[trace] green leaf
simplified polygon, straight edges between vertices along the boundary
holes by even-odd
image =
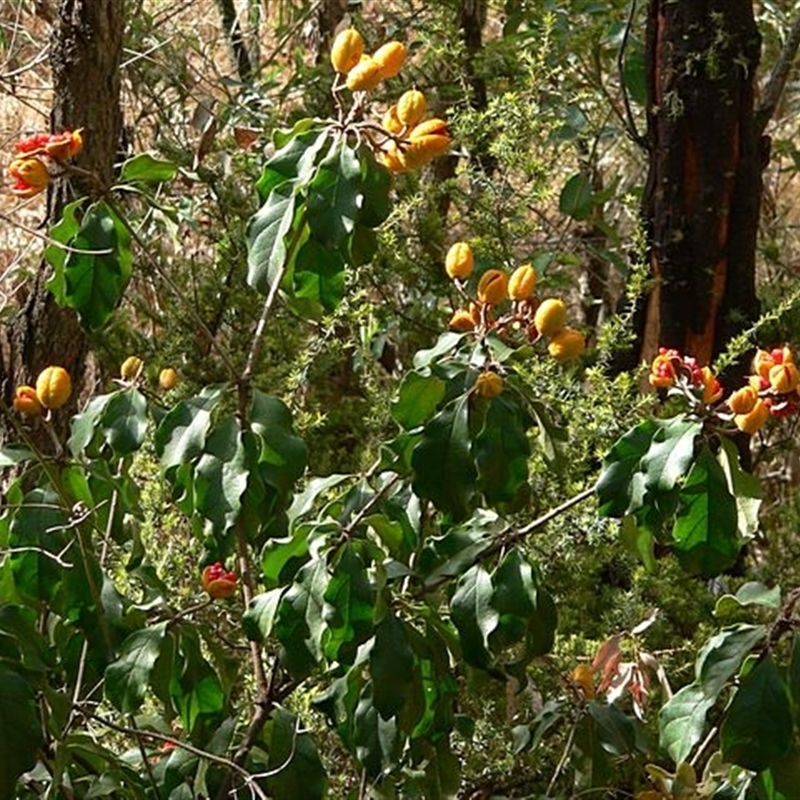
[[[431,500],[440,511],[451,514],[454,519],[459,520],[467,516],[474,498],[476,471],[471,451],[471,443],[469,435],[469,396],[462,395],[449,403],[426,424],[421,439],[414,448],[411,461],[414,472],[413,489],[418,496]]]
[[[313,670],[322,654],[321,642],[325,626],[323,615],[325,589],[329,578],[324,560],[315,559],[300,569],[294,583],[290,586],[281,599],[278,610],[278,616],[274,628],[276,636],[283,646],[282,663],[291,676],[299,680],[307,676]]]
[[[225,417],[214,425],[209,434],[204,447],[204,452],[197,463],[194,472],[194,482],[195,508],[210,521],[216,534],[223,535],[234,525],[241,507],[241,498],[247,486],[248,478],[241,432],[237,418]]]
[[[361,170],[361,189],[363,193],[363,198],[359,218],[360,223],[370,228],[378,227],[387,219],[391,211],[391,202],[390,193],[392,180],[390,171],[383,165],[377,162],[371,150],[363,146],[358,153]]]
[[[155,441],[156,451],[160,458],[162,467],[166,470],[186,464],[200,457],[204,450],[206,438],[211,422],[211,413],[221,400],[224,393],[223,388],[210,386],[203,389],[200,394],[182,401],[169,411],[161,421],[155,433]]]
[[[397,399],[391,403],[391,415],[401,426],[407,430],[413,429],[427,421],[444,397],[446,389],[446,383],[440,378],[432,374],[426,375],[416,371],[410,371],[404,378],[400,386]]]
[[[275,188],[289,181],[295,181],[301,185],[305,184],[313,174],[315,162],[319,154],[329,139],[328,131],[320,129],[312,119],[299,120],[291,132],[275,131],[273,139],[277,149],[265,165],[262,174],[255,185],[262,204]]]
[[[80,458],[93,442],[104,411],[107,405],[113,397],[115,393],[104,395],[98,395],[91,398],[81,412],[73,417],[71,421],[71,433],[68,443],[70,451],[75,458]]]
[[[514,501],[528,489],[528,461],[530,453],[526,429],[527,421],[517,401],[504,393],[489,402],[483,426],[473,441],[472,449],[477,469],[477,487],[483,493],[486,503],[490,506]]]
[[[161,183],[172,179],[177,172],[177,166],[172,162],[164,159],[160,159],[146,153],[140,153],[126,160],[122,165],[120,173],[120,182],[127,183],[143,182],[148,183]]]
[[[775,609],[780,608],[781,600],[780,587],[769,588],[758,582],[747,582],[741,586],[735,595],[725,594],[717,600],[714,611],[715,616],[727,616],[742,608],[755,605]]]
[[[756,532],[759,526],[758,514],[761,503],[761,482],[758,477],[744,471],[741,467],[737,445],[727,437],[721,437],[721,448],[717,457],[727,478],[729,491],[735,497],[737,510],[737,520],[739,535],[744,539],[752,537]]]
[[[646,475],[645,485],[647,489],[665,492],[672,490],[678,481],[686,475],[693,460],[695,440],[702,428],[702,423],[677,417],[661,425],[652,440],[650,448],[641,461],[641,469]]]
[[[642,47],[629,48],[625,56],[623,67],[623,80],[627,91],[633,101],[640,106],[644,107],[646,103],[646,88],[645,55]]]
[[[111,394],[103,409],[100,422],[103,427],[103,433],[106,441],[116,456],[130,455],[138,450],[144,441],[148,423],[147,416],[147,402],[144,396],[135,387]]]
[[[343,298],[345,289],[345,261],[338,252],[332,251],[315,239],[309,238],[298,250],[294,267],[294,296],[317,303],[324,312],[332,312],[337,308]],[[315,317],[322,317],[321,313]]]
[[[160,653],[167,627],[167,621],[139,630],[129,636],[123,644],[118,659],[107,667],[105,674],[105,692],[110,702],[122,713],[135,713],[142,705],[152,671]]]
[[[281,400],[255,389],[253,393],[253,397],[250,409],[250,418],[252,429],[259,439],[261,446],[259,457],[259,473],[263,480],[287,497],[293,491],[295,483],[304,473],[307,461],[307,449],[305,443],[294,433],[291,411]]]
[[[641,462],[651,445],[653,438],[661,428],[656,420],[647,419],[623,435],[615,444],[604,461],[603,469],[595,488],[598,498],[600,516],[622,517],[641,508],[644,488],[644,476],[641,471]]]
[[[591,714],[585,714],[576,725],[572,749],[570,753],[570,762],[574,769],[574,795],[583,792],[593,794],[590,790],[609,785],[612,779],[612,769],[609,757],[604,748],[603,743],[597,723]]]
[[[45,258],[53,269],[53,275],[47,282],[47,288],[53,295],[57,303],[62,306],[67,305],[64,273],[64,266],[70,249],[64,245],[69,245],[80,230],[81,225],[78,216],[78,210],[88,201],[85,196],[66,205],[61,218],[49,231],[49,235],[51,242],[45,249]]]
[[[0,448],[0,468],[14,466],[36,458],[34,452],[22,445],[16,444],[10,444]]]
[[[552,468],[558,470],[562,469],[566,461],[564,446],[568,439],[566,429],[554,422],[551,410],[545,403],[536,399],[528,399],[527,404],[536,420],[539,430],[538,439],[546,461]]]
[[[319,754],[312,738],[299,719],[293,713],[276,706],[266,727],[266,742],[269,755],[268,770],[273,774],[266,780],[266,787],[274,800],[321,800],[326,796],[327,776]]]
[[[369,664],[372,681],[373,703],[380,716],[386,721],[399,713],[407,701],[414,676],[414,655],[405,630],[404,624],[390,612],[378,624],[375,631],[375,640],[370,653]]]
[[[680,492],[680,505],[672,531],[675,552],[683,567],[689,571],[707,577],[713,577],[736,563],[742,543],[738,535],[736,501],[729,491],[725,473],[707,445],[703,445]]]
[[[104,201],[97,201],[88,208],[81,222],[80,230],[68,243],[72,249],[68,252],[64,264],[63,298],[66,305],[73,308],[78,312],[82,326],[89,331],[96,331],[104,326],[120,301],[131,275],[133,258],[130,234],[124,223]]]
[[[685,761],[692,749],[703,737],[706,715],[729,680],[738,670],[745,657],[764,639],[766,632],[762,626],[736,625],[724,629],[710,639],[699,652],[695,667],[695,680],[676,693],[662,708],[659,714],[660,742],[676,763]]]
[[[766,655],[746,677],[734,696],[721,727],[720,736],[722,755],[726,762],[734,763],[756,772],[760,772],[788,753],[793,737],[793,720],[788,689],[770,655]]]
[[[275,283],[284,267],[287,254],[286,237],[292,228],[294,220],[296,200],[292,183],[282,183],[272,190],[263,205],[249,221],[246,233],[248,253],[248,284],[266,296],[270,290],[271,285]]]
[[[2,689],[0,696],[0,741],[2,741],[2,756],[0,760],[0,798],[12,798],[18,796],[15,792],[16,781],[21,775],[35,765],[39,749],[43,745],[42,728],[34,687],[16,671],[0,663],[0,685]]]
[[[570,178],[562,189],[559,200],[559,211],[571,217],[577,221],[583,221],[587,219],[594,205],[594,198],[590,177],[583,173],[577,173]]]
[[[359,215],[359,205],[362,200],[360,166],[357,154],[342,140],[336,142],[320,165],[309,185],[307,205],[308,223],[314,237],[320,241],[327,249],[334,249],[352,232]]]
[[[329,660],[341,663],[353,663],[357,646],[369,639],[373,631],[373,618],[375,602],[375,593],[370,583],[364,562],[352,543],[347,543],[342,549],[333,569],[333,573],[324,595],[326,606],[324,618],[327,626],[323,639],[323,651]]]
[[[500,615],[492,603],[494,591],[491,578],[482,566],[476,564],[459,579],[456,590],[450,602],[451,618],[458,631],[465,660],[474,666],[485,668],[489,665],[491,657],[488,647],[490,637],[500,622]]]
[[[251,601],[242,619],[242,624],[248,638],[252,641],[264,641],[271,635],[279,604],[284,591],[282,587],[256,595]]]

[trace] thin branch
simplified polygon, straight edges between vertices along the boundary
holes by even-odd
[[[629,12],[617,56],[617,68],[627,124],[627,131],[632,140],[647,151],[647,141],[639,132],[633,115],[625,82],[624,63],[624,58],[637,7],[637,0],[631,0]]]
[[[772,118],[785,88],[790,73],[800,44],[800,12],[792,24],[778,57],[763,89],[761,100],[755,112],[755,122],[757,134],[761,135]]]

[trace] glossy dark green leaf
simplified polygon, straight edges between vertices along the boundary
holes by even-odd
[[[421,439],[414,448],[412,455],[412,467],[414,471],[413,487],[416,494],[422,498],[431,500],[440,511],[451,514],[454,519],[459,520],[468,516],[475,494],[475,482],[477,475],[471,450],[469,431],[469,398],[465,395],[450,402],[426,424]]]
[[[676,483],[688,473],[693,460],[695,441],[702,428],[702,423],[677,417],[661,424],[653,437],[650,447],[641,462],[641,469],[646,475],[645,485],[647,489],[663,492],[667,492],[673,489]]]
[[[284,589],[278,588],[256,595],[250,602],[249,606],[242,619],[242,625],[248,638],[253,641],[264,641],[271,635],[278,608]]]
[[[631,48],[626,52],[623,64],[623,78],[626,90],[633,101],[644,108],[646,101],[646,87],[645,56],[643,48],[640,46]]]
[[[49,231],[51,242],[45,249],[45,258],[53,269],[53,274],[47,282],[47,288],[53,295],[59,305],[67,305],[64,272],[64,266],[70,249],[64,246],[69,244],[79,232],[81,224],[78,215],[79,209],[88,201],[85,196],[66,205],[61,218]]]
[[[288,182],[279,185],[271,191],[263,205],[249,221],[246,234],[248,253],[248,270],[247,281],[249,285],[266,295],[283,270],[287,256],[286,238],[293,226],[295,214],[296,198],[292,184]]]
[[[40,719],[34,687],[22,675],[4,664],[0,664],[0,685],[3,689],[0,693],[0,741],[2,741],[2,757],[0,757],[0,797],[10,799],[17,796],[14,790],[19,777],[35,765],[39,748],[43,745],[42,734],[42,723]]]
[[[372,680],[373,703],[380,716],[386,721],[400,712],[408,698],[414,676],[414,656],[403,623],[390,612],[378,624],[375,633],[375,640],[370,655],[369,663]]]
[[[362,199],[361,190],[360,164],[356,152],[341,140],[335,143],[328,155],[324,158],[309,185],[307,205],[308,223],[314,237],[327,248],[335,248],[352,232],[359,215],[359,206]]]
[[[368,577],[365,563],[352,544],[348,543],[342,547],[338,559],[333,566],[332,575],[324,594],[326,631],[323,637],[323,647],[325,655],[329,660],[352,664],[357,646],[369,639],[373,631],[373,618],[375,602],[375,592]]]
[[[553,469],[560,470],[564,467],[566,460],[565,447],[568,437],[566,429],[554,421],[552,411],[548,405],[537,399],[527,399],[527,405],[535,419],[539,429],[538,439],[546,461]]]
[[[442,379],[433,374],[425,374],[415,371],[411,371],[405,375],[400,387],[397,399],[391,404],[391,413],[394,419],[403,427],[408,430],[415,428],[428,420],[444,397],[446,385]]]
[[[559,210],[577,221],[582,221],[587,219],[594,204],[593,192],[590,177],[583,173],[577,173],[568,180],[562,189],[559,199]]]
[[[763,770],[788,753],[792,742],[794,726],[788,689],[771,656],[767,654],[744,679],[728,708],[720,730],[720,741],[723,758],[730,763],[734,763],[756,772]]]
[[[224,534],[233,526],[241,507],[241,498],[247,486],[248,478],[240,428],[237,419],[233,417],[225,417],[217,422],[209,432],[202,456],[198,459],[194,472],[194,507],[211,522],[215,533]]]
[[[275,635],[282,644],[282,663],[287,671],[298,680],[305,677],[313,670],[322,654],[322,639],[325,626],[323,615],[324,611],[324,595],[329,578],[324,560],[316,558],[300,569],[293,584],[289,587],[281,599],[274,628]]]
[[[173,704],[180,715],[183,729],[189,733],[193,732],[200,718],[207,717],[218,720],[225,706],[225,695],[218,676],[204,656],[199,636],[196,630],[188,626],[181,626],[178,632],[175,657],[173,663],[173,672],[170,684],[170,693]]]
[[[489,638],[500,622],[500,614],[492,604],[494,589],[490,575],[481,565],[475,565],[462,575],[450,603],[451,618],[458,631],[464,658],[469,664],[479,667],[487,667],[491,659],[489,648]]]
[[[144,396],[136,388],[130,388],[113,394],[105,405],[101,418],[104,437],[114,454],[118,456],[130,455],[138,450],[144,441],[148,425],[147,410],[147,402]]]
[[[166,470],[189,463],[196,459],[203,453],[207,435],[211,422],[211,413],[223,397],[223,388],[210,386],[203,389],[200,394],[182,401],[169,411],[161,421],[155,433],[155,441],[156,451],[160,458],[162,467]]]
[[[609,785],[612,774],[612,768],[609,756],[605,751],[597,723],[591,714],[586,714],[581,718],[576,727],[569,759],[574,771],[574,787],[575,793],[584,792]]]
[[[363,194],[363,199],[359,217],[359,222],[371,228],[377,227],[387,219],[391,211],[391,203],[390,192],[392,179],[389,171],[384,165],[377,162],[371,150],[363,148],[358,152],[361,169],[361,187]]]
[[[177,167],[173,162],[153,156],[147,153],[140,153],[126,160],[122,165],[120,171],[120,182],[127,183],[143,182],[148,183],[159,183],[171,180],[177,172]]]
[[[266,728],[266,742],[269,755],[268,770],[274,774],[266,780],[266,788],[274,800],[322,800],[326,795],[327,775],[313,740],[301,721],[289,711],[277,706],[272,713]]]
[[[307,461],[307,449],[305,443],[294,432],[291,410],[280,400],[257,389],[253,393],[253,397],[250,409],[250,419],[252,428],[258,437],[261,445],[261,451],[259,455],[259,473],[265,481],[287,496],[292,492],[296,481],[303,475]]]
[[[641,461],[649,449],[654,436],[660,428],[656,420],[647,419],[629,431],[618,440],[604,460],[603,469],[595,487],[598,496],[599,512],[602,516],[613,517],[622,517],[640,508],[643,494],[645,477],[641,470]]]
[[[693,466],[680,491],[681,504],[676,517],[672,533],[676,555],[686,570],[706,577],[713,577],[730,567],[736,562],[742,543],[738,533],[736,500],[729,491],[725,472],[706,444],[695,459]]]
[[[329,133],[321,128],[312,120],[307,119],[299,121],[290,132],[277,131],[272,136],[277,149],[265,165],[262,174],[256,184],[257,192],[262,203],[266,200],[272,190],[286,182],[296,180],[298,184],[305,184],[313,173],[315,162],[319,154],[329,140]]]
[[[143,703],[153,668],[160,653],[168,623],[163,622],[134,632],[125,640],[116,661],[109,665],[105,673],[105,692],[109,701],[122,713],[136,713]]]
[[[75,415],[71,421],[71,432],[68,444],[71,454],[77,458],[81,457],[89,449],[94,440],[104,412],[107,405],[113,397],[115,393],[104,395],[97,395],[91,398],[81,412]]]
[[[761,606],[777,610],[781,603],[781,592],[778,586],[770,588],[758,582],[750,581],[740,586],[735,595],[725,594],[716,601],[714,612],[715,616],[722,617],[733,614],[749,606]]]
[[[68,242],[71,248],[64,263],[64,286],[63,296],[65,303],[77,311],[83,328],[95,332],[104,326],[121,300],[131,275],[133,258],[130,234],[125,225],[112,208],[103,201],[97,201],[88,208],[81,221],[80,231]]]
[[[735,498],[736,502],[739,535],[744,539],[751,537],[755,534],[759,526],[759,519],[758,514],[761,503],[761,481],[757,476],[742,470],[737,445],[730,439],[722,436],[720,442],[721,447],[717,457],[728,480],[728,488]]]
[[[520,406],[513,397],[503,393],[489,402],[481,429],[473,440],[472,449],[477,469],[477,485],[489,506],[514,501],[527,486],[530,450],[526,429],[526,420]]]
[[[327,248],[315,239],[309,238],[298,250],[294,266],[294,296],[318,304],[323,312],[332,312],[338,307],[344,295],[345,287],[345,262],[340,254]]]

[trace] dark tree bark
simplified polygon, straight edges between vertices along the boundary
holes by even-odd
[[[759,316],[755,285],[755,252],[761,193],[761,174],[768,157],[760,140],[754,112],[755,81],[761,46],[750,0],[649,0],[646,51],[649,171],[644,201],[644,216],[651,246],[650,257],[654,286],[646,304],[641,356],[649,361],[659,346],[675,347],[707,363],[723,350],[730,339],[750,325]]]
[[[97,197],[112,183],[122,124],[120,101],[120,66],[125,15],[123,0],[61,0],[54,23],[51,61],[54,92],[51,125],[53,131],[84,129],[84,148],[76,160],[76,166],[93,175],[91,179],[72,175],[54,180],[48,194],[48,227],[59,220],[65,204],[79,196]],[[34,381],[38,372],[48,365],[63,365],[72,375],[75,387],[71,404],[73,408],[85,377],[88,341],[71,309],[59,308],[46,288],[50,268],[42,262],[18,313],[0,333],[0,388],[6,403],[10,403],[17,385]],[[4,441],[9,433],[6,421],[0,417],[0,441]],[[50,438],[42,435],[38,442],[45,448],[51,446]],[[61,412],[57,416],[57,421],[65,421],[69,414]],[[43,432],[34,428],[34,436]]]

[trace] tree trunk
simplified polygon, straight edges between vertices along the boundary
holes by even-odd
[[[54,25],[51,61],[54,93],[51,123],[51,131],[84,129],[84,147],[75,164],[95,177],[90,180],[72,177],[53,180],[48,195],[48,227],[60,219],[65,204],[82,195],[95,197],[112,184],[122,125],[120,102],[120,66],[125,15],[123,0],[61,0]],[[85,372],[88,341],[73,310],[59,307],[45,286],[50,273],[47,264],[42,262],[18,313],[0,333],[0,388],[6,401],[10,403],[17,385],[34,381],[38,372],[48,365],[62,365],[71,373],[75,387],[70,407],[74,409],[81,386],[87,383]],[[32,430],[35,441],[45,448],[52,447],[51,439],[39,427]],[[57,434],[63,436],[68,414],[61,410],[55,421]],[[0,418],[0,443],[11,435],[5,418]]]
[[[654,287],[647,301],[641,356],[650,361],[659,346],[674,347],[706,364],[722,351],[731,338],[753,323],[759,314],[755,288],[755,252],[761,193],[761,174],[766,161],[754,117],[755,76],[760,56],[760,36],[753,17],[753,0],[649,0],[646,51],[649,171],[643,210],[650,241],[650,258]]]

